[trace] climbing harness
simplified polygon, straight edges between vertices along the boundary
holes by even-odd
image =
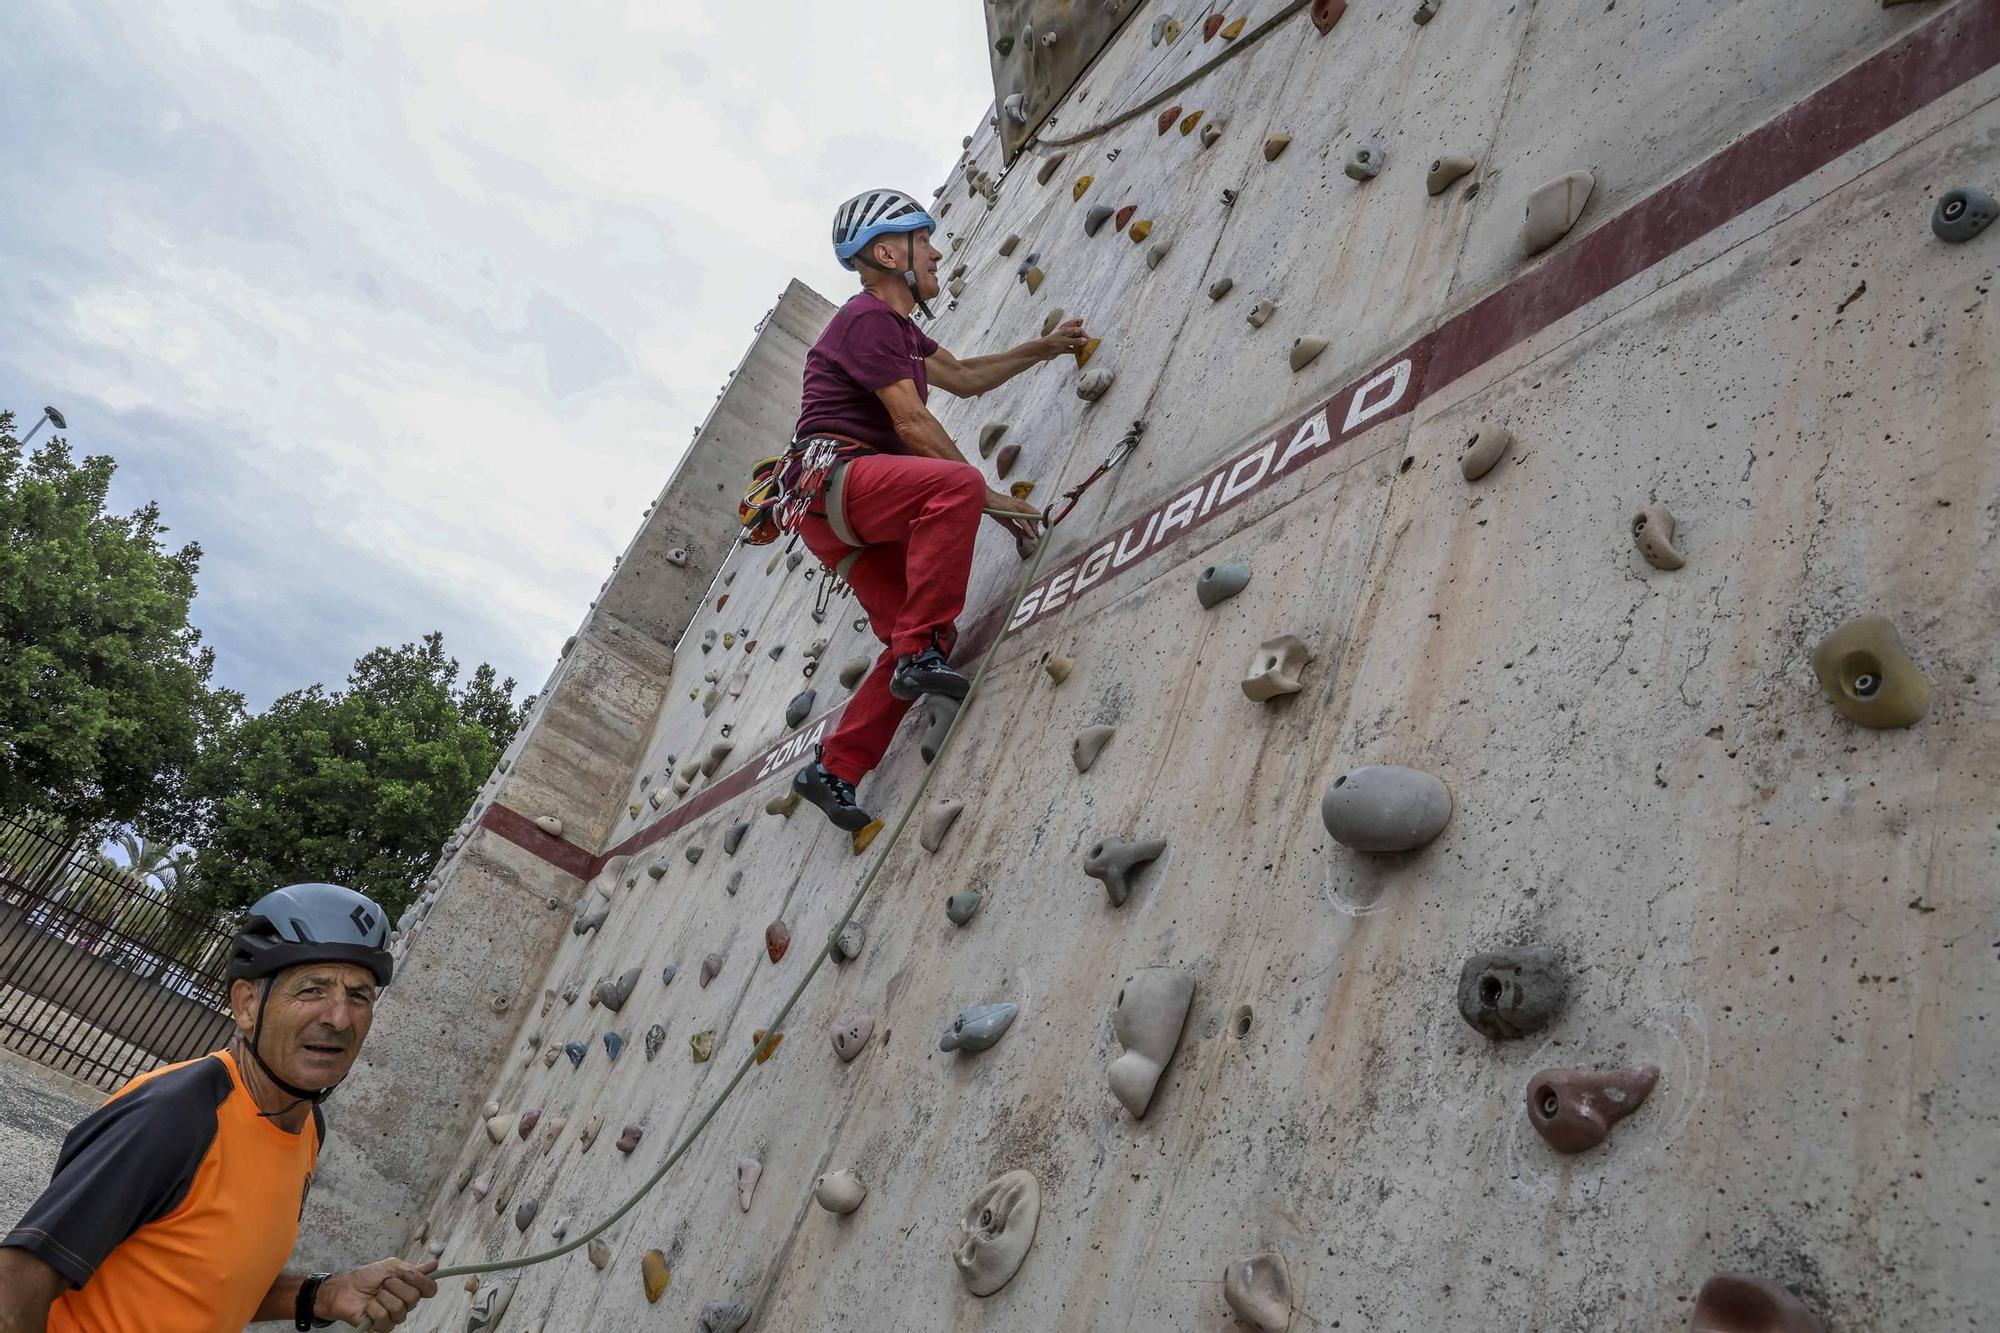
[[[956,709],[916,787],[884,838],[877,838],[878,853],[818,951],[774,1018],[761,1027],[764,1034],[700,1117],[640,1186],[599,1223],[549,1250],[520,1258],[440,1267],[431,1276],[438,1279],[511,1271],[545,1263],[584,1247],[611,1228],[638,1205],[692,1147],[753,1068],[771,1056],[782,1037],[784,1023],[829,956],[839,956],[838,941],[878,879],[896,842],[923,803],[932,777],[938,773],[963,724],[967,710],[996,659],[1022,601],[1033,584],[1051,544],[1040,542],[1011,597],[999,636],[983,656],[962,704]],[[1062,497],[1066,504],[1052,520],[1044,513],[1050,527],[1070,513],[1083,493],[1132,454],[1144,429],[1144,422],[1134,422],[1111,455],[1077,486]],[[372,1320],[363,1319],[361,1333],[372,1331]]]

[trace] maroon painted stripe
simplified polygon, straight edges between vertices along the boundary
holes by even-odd
[[[489,803],[480,821],[481,826],[532,853],[560,869],[580,878],[589,879],[594,872],[598,859],[581,847],[543,831],[527,816],[495,801]]]
[[[1556,249],[1519,277],[1470,306],[1316,407],[1219,464],[1036,582],[1013,621],[1015,630],[1031,625],[1069,604],[1070,592],[1100,564],[1088,587],[1144,561],[1295,471],[1321,466],[1344,441],[1411,411],[1426,398],[1809,175],[2000,63],[2000,0],[1963,0],[1590,232]],[[844,702],[709,786],[698,796],[573,872],[588,878],[607,861],[659,841],[783,769],[795,759],[801,736],[828,732],[846,707]],[[510,809],[504,814],[526,827],[526,837],[494,823],[505,807],[491,805],[485,823],[531,851],[553,842],[565,859],[547,858],[568,870],[581,850],[546,836]],[[983,654],[999,637],[1004,606],[987,609],[960,635],[959,660]],[[1408,372],[1392,402],[1356,421],[1353,414],[1380,400],[1384,377],[1407,363]],[[1272,464],[1251,484],[1230,495],[1231,482],[1269,450]],[[1276,464],[1317,421],[1326,438]],[[1192,516],[1163,535],[1158,528],[1193,495]]]

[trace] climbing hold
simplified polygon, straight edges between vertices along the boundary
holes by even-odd
[[[587,1048],[583,1042],[573,1040],[565,1043],[561,1049],[563,1054],[567,1056],[574,1068],[578,1068],[587,1053]]]
[[[597,999],[610,1011],[619,1013],[635,986],[642,969],[635,966],[624,973],[614,981],[600,982],[597,988]]]
[[[704,1306],[700,1318],[699,1333],[736,1333],[747,1324],[752,1314],[751,1307],[741,1302],[713,1302]]]
[[[1021,275],[1022,279],[1031,295],[1037,292],[1045,277],[1044,271],[1040,267],[1030,265]]]
[[[1202,128],[1200,136],[1201,144],[1204,149],[1211,147],[1222,136],[1223,128],[1221,122],[1211,122]]]
[[[758,1160],[751,1158],[740,1158],[736,1164],[737,1192],[740,1210],[746,1213],[750,1210],[752,1200],[756,1186],[761,1176],[762,1166]]]
[[[549,815],[540,815],[534,821],[538,829],[551,836],[560,837],[563,831],[563,822],[560,818]]]
[[[1260,328],[1264,326],[1276,311],[1278,304],[1274,301],[1267,298],[1258,301],[1246,318],[1253,327]]]
[[[1159,15],[1154,21],[1149,34],[1149,41],[1152,46],[1157,47],[1165,40],[1165,27],[1172,19],[1170,15]]]
[[[516,1124],[516,1130],[520,1139],[527,1140],[540,1119],[541,1115],[539,1109],[531,1109],[521,1114]]]
[[[1179,1042],[1194,993],[1194,976],[1180,969],[1162,967],[1142,969],[1126,980],[1115,1001],[1112,1016],[1113,1031],[1125,1051],[1109,1067],[1109,1083],[1115,1096],[1137,1120],[1144,1118],[1158,1083]]]
[[[1079,369],[1086,367],[1101,345],[1101,338],[1090,337],[1078,348],[1074,355]]]
[[[773,964],[778,963],[788,950],[792,938],[789,929],[782,920],[775,920],[767,926],[764,936],[768,956]]]
[[[956,799],[941,799],[934,802],[925,814],[919,838],[920,844],[927,852],[936,853],[940,848],[947,833],[964,809],[964,801]]]
[[[511,1301],[512,1283],[505,1281],[497,1281],[483,1287],[474,1297],[470,1304],[466,1325],[467,1333],[488,1333],[497,1328]]]
[[[1884,616],[1870,614],[1850,620],[1822,639],[1813,651],[1813,667],[1823,691],[1849,720],[1873,728],[1898,728],[1911,726],[1926,714],[1931,694],[1926,679],[1906,650],[1892,622]]]
[[[586,1152],[593,1146],[602,1128],[602,1115],[595,1115],[582,1128],[579,1132],[578,1139],[580,1150]]]
[[[1163,39],[1166,44],[1171,45],[1176,41],[1183,31],[1183,24],[1177,18],[1168,18],[1165,22],[1163,29]]]
[[[1027,1170],[1014,1170],[989,1181],[972,1199],[961,1221],[962,1240],[953,1257],[965,1286],[975,1295],[988,1296],[1002,1289],[1019,1270],[1032,1245],[1039,1217],[1040,1191],[1036,1178]]]
[[[1249,673],[1242,682],[1243,693],[1254,701],[1265,702],[1282,695],[1296,693],[1302,688],[1299,676],[1306,664],[1313,660],[1313,654],[1302,641],[1291,635],[1282,635],[1264,641],[1254,659]]]
[[[1072,751],[1073,761],[1078,773],[1087,773],[1106,744],[1116,730],[1112,726],[1099,724],[1086,727],[1079,731],[1073,740]]]
[[[1059,685],[1068,679],[1075,667],[1075,658],[1053,654],[1044,664],[1043,669],[1053,683]]]
[[[865,1046],[872,1035],[874,1020],[868,1016],[847,1015],[836,1019],[831,1029],[831,1043],[842,1062],[851,1062]]]
[[[952,297],[956,298],[963,296],[967,284],[963,278],[954,278],[947,283],[947,289]]]
[[[1220,13],[1215,13],[1208,16],[1203,25],[1203,38],[1204,42],[1211,40],[1222,27],[1227,17]]]
[[[781,1031],[768,1033],[765,1029],[757,1029],[753,1034],[753,1050],[756,1064],[761,1065],[767,1062],[779,1047],[784,1035]]]
[[[1531,193],[1526,204],[1522,243],[1526,255],[1535,255],[1560,241],[1575,225],[1594,190],[1595,178],[1591,172],[1579,170],[1543,183]]]
[[[967,924],[978,911],[983,900],[982,895],[978,889],[965,889],[947,896],[945,909],[948,918],[954,925],[962,927]]]
[[[1292,1326],[1293,1307],[1287,1264],[1283,1256],[1275,1252],[1264,1252],[1234,1261],[1226,1267],[1223,1285],[1224,1300],[1232,1312],[1260,1333],[1286,1333]]]
[[[1441,194],[1453,183],[1472,171],[1476,165],[1475,159],[1461,155],[1444,155],[1435,160],[1430,167],[1426,180],[1428,193],[1433,196]]]
[[[674,779],[672,785],[674,791],[677,796],[684,796],[692,788],[692,781],[686,777],[677,774]]]
[[[718,637],[718,632],[712,629],[705,631],[700,642],[701,649],[705,654],[713,649]]]
[[[1094,401],[1102,397],[1109,388],[1114,378],[1113,372],[1107,369],[1099,368],[1083,372],[1078,379],[1076,389],[1077,396],[1086,401]]]
[[[498,1100],[488,1100],[481,1114],[486,1118],[492,1118],[501,1114],[501,1108]]]
[[[691,845],[684,850],[684,855],[690,864],[698,864],[706,848],[698,845]]]
[[[1482,424],[1467,440],[1462,449],[1459,461],[1463,477],[1469,482],[1478,480],[1492,470],[1515,441],[1510,432],[1502,426]]]
[[[616,1145],[620,1153],[629,1154],[637,1147],[643,1136],[643,1128],[636,1124],[630,1124],[623,1129]]]
[[[1239,17],[1222,28],[1219,35],[1226,40],[1233,40],[1241,34],[1247,22],[1247,17]]]
[[[1056,170],[1066,157],[1066,153],[1057,153],[1045,160],[1037,172],[1038,182],[1045,185],[1051,180]]]
[[[1708,1277],[1699,1292],[1689,1327],[1691,1333],[1825,1333],[1825,1324],[1788,1289],[1772,1281],[1745,1273],[1721,1272]]]
[[[1562,1006],[1566,993],[1566,978],[1555,950],[1545,945],[1527,945],[1469,957],[1462,969],[1458,987],[1458,1008],[1467,1023],[1492,1040],[1506,1040],[1531,1035],[1547,1027]]]
[[[677,975],[677,965],[670,963],[663,967],[662,974],[662,985],[670,985]]]
[[[645,1058],[649,1062],[655,1059],[667,1036],[666,1028],[662,1024],[654,1023],[647,1030],[644,1040]]]
[[[1148,250],[1146,262],[1149,270],[1157,268],[1171,249],[1171,239],[1164,238],[1153,244]]]
[[[1192,133],[1204,116],[1204,110],[1197,109],[1186,116],[1181,120],[1179,126],[1180,134],[1185,137]]]
[[[1106,841],[1095,844],[1087,854],[1083,869],[1086,874],[1102,882],[1113,906],[1123,906],[1131,892],[1131,880],[1138,869],[1158,858],[1166,850],[1167,842],[1159,838],[1125,843]]]
[[[1180,104],[1175,104],[1162,110],[1159,114],[1156,121],[1158,135],[1163,136],[1172,127],[1182,111]],[[1162,20],[1156,22],[1156,34],[1162,24]],[[1156,37],[1155,45],[1159,44]]]
[[[1131,241],[1136,244],[1141,243],[1150,235],[1152,228],[1152,222],[1148,219],[1141,219],[1131,225],[1128,234]]]
[[[1292,140],[1288,134],[1280,133],[1267,137],[1264,144],[1263,152],[1266,162],[1274,161],[1284,152]]]
[[[703,989],[718,975],[723,965],[723,956],[719,953],[710,953],[704,957],[699,976],[699,984]]]
[[[1329,33],[1345,14],[1347,7],[1347,0],[1313,0],[1311,11],[1311,18],[1318,32],[1323,35]]]
[[[1944,241],[1958,243],[1967,242],[1987,228],[2000,213],[2000,205],[1993,196],[1969,187],[1959,187],[1948,192],[1939,199],[1933,214],[1931,224],[1934,234]]]
[[[1658,1082],[1659,1068],[1650,1064],[1631,1069],[1605,1072],[1573,1069],[1544,1069],[1529,1081],[1527,1096],[1529,1118],[1537,1132],[1557,1151],[1566,1154],[1581,1153],[1602,1143],[1613,1126],[1641,1106]]]
[[[833,955],[837,961],[852,961],[858,958],[864,946],[866,934],[866,928],[861,921],[849,921],[839,932],[833,943]]]
[[[801,799],[796,791],[788,787],[768,800],[764,808],[767,814],[778,815],[788,818],[796,809]]]
[[[1378,176],[1385,162],[1385,152],[1378,143],[1370,143],[1357,148],[1348,158],[1344,167],[1345,174],[1353,180],[1365,181]]]
[[[795,696],[787,705],[784,716],[787,728],[797,728],[809,717],[816,698],[815,691],[808,689]]]
[[[1663,504],[1655,502],[1640,510],[1631,523],[1635,545],[1653,568],[1672,571],[1682,568],[1685,563],[1685,555],[1674,545],[1677,529],[1676,521]]]
[[[612,1257],[609,1245],[601,1237],[592,1239],[587,1246],[587,1253],[590,1261],[597,1269],[602,1270],[607,1267]]]
[[[1136,212],[1136,204],[1127,204],[1119,209],[1114,217],[1114,230],[1123,231]]]
[[[988,423],[982,429],[978,447],[981,458],[991,456],[1000,439],[1009,427],[1007,422]]]
[[[721,740],[714,744],[700,762],[699,771],[704,776],[713,776],[734,749],[733,741]]]
[[[1019,234],[1009,234],[998,247],[997,253],[1002,257],[1011,257],[1021,240]]]
[[[1233,279],[1225,276],[1212,283],[1207,290],[1208,297],[1213,301],[1219,301],[1233,289]]]
[[[1398,852],[1418,849],[1433,840],[1447,825],[1453,810],[1452,794],[1443,782],[1431,774],[1398,766],[1362,766],[1337,776],[1324,792],[1320,806],[1323,822],[1336,841],[1355,850],[1371,852]]]
[[[661,862],[654,862],[648,865],[646,873],[650,879],[656,881],[664,877],[666,870],[665,864]]]
[[[1418,6],[1413,15],[1413,21],[1420,25],[1427,24],[1437,13],[1443,0],[1419,0]]]
[[[1220,563],[1204,568],[1197,577],[1196,590],[1199,603],[1205,608],[1212,608],[1238,594],[1249,582],[1252,572],[1248,566],[1240,563]]]
[[[1292,345],[1289,354],[1289,362],[1292,370],[1296,372],[1302,370],[1309,365],[1323,353],[1328,345],[1328,340],[1322,337],[1308,335],[1297,338]]]
[[[736,642],[738,636],[733,632],[725,632],[722,636],[722,644],[724,648],[733,648]],[[720,603],[717,608],[720,609]]]
[[[1035,485],[1034,481],[1018,480],[1009,485],[1009,495],[1018,500],[1025,500],[1032,492]]]
[[[470,1181],[467,1187],[476,1200],[483,1200],[491,1190],[493,1182],[491,1168]]]
[[[518,1232],[525,1234],[539,1210],[539,1201],[531,1199],[521,1203],[515,1210],[515,1222]]]
[[[814,1197],[820,1206],[835,1214],[850,1214],[860,1207],[867,1193],[866,1185],[853,1169],[842,1169],[821,1175],[815,1180]]]
[[[657,1303],[666,1290],[671,1277],[663,1253],[657,1249],[649,1249],[642,1256],[642,1278],[648,1303]]]
[[[961,703],[946,696],[934,695],[928,697],[926,731],[920,742],[920,755],[927,764],[934,761],[953,722],[957,716]]]
[[[735,855],[750,827],[749,822],[739,822],[730,826],[725,832],[723,839],[723,849],[727,855]]]
[[[624,1045],[623,1035],[615,1031],[607,1031],[602,1038],[609,1057],[615,1063]]]
[[[1093,236],[1100,230],[1104,223],[1113,217],[1115,211],[1108,205],[1094,205],[1087,213],[1083,225],[1086,235]]]
[[[1082,196],[1089,188],[1093,181],[1094,177],[1090,175],[1083,175],[1077,179],[1072,188],[1073,200],[1080,200]]]
[[[609,912],[608,906],[600,906],[590,911],[578,911],[572,927],[573,934],[580,937],[602,926],[608,918]],[[577,908],[582,909],[590,900],[586,899],[578,901]]]
[[[1018,1005],[1003,1002],[971,1006],[958,1015],[941,1039],[939,1049],[944,1052],[961,1051],[972,1053],[984,1051],[998,1042],[1011,1025],[1018,1013]]]
[[[839,680],[842,686],[851,690],[858,686],[867,673],[871,665],[870,659],[860,656],[851,659],[842,666],[839,673]]]
[[[1041,329],[1042,336],[1047,337],[1063,322],[1065,315],[1064,309],[1060,307],[1053,307],[1044,317]],[[987,456],[992,451],[982,441],[982,456]],[[995,434],[995,441],[999,437]],[[1004,424],[1001,429],[1005,429]]]
[[[1009,474],[1020,453],[1020,446],[1016,444],[1008,444],[999,449],[996,459],[996,473],[998,478],[1004,480]]]
[[[713,1051],[715,1032],[712,1028],[692,1035],[690,1040],[693,1062],[700,1063],[709,1060]]]

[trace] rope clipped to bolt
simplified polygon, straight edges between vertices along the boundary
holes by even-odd
[[[775,1017],[764,1026],[765,1037],[744,1060],[698,1120],[640,1186],[599,1223],[553,1249],[515,1259],[440,1267],[431,1275],[435,1280],[517,1270],[545,1263],[582,1248],[614,1226],[660,1183],[669,1170],[689,1151],[756,1064],[777,1048],[785,1021],[819,971],[878,878],[901,834],[922,804],[932,777],[941,769],[969,710],[960,706],[916,788],[897,819],[877,841],[880,851],[814,958]],[[1078,485],[1064,495],[1059,513],[1053,504],[1042,515],[1050,530],[1069,515],[1084,492],[1132,454],[1145,428],[1144,421],[1135,421],[1109,457]],[[1040,542],[1011,598],[1000,634],[984,657],[968,688],[965,704],[969,705],[996,659],[1021,602],[1034,581],[1051,543]],[[365,1333],[373,1329],[373,1318],[365,1318],[358,1327]]]

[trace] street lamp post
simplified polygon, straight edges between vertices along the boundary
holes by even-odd
[[[67,430],[67,423],[63,414],[52,406],[45,406],[42,415],[20,440],[21,445],[26,446],[45,423],[53,423],[58,430]]]

